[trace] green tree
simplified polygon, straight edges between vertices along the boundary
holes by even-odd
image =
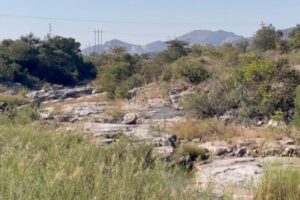
[[[81,53],[80,47],[80,43],[76,42],[73,38],[65,38],[58,36],[52,38],[48,38],[43,41],[39,49],[39,53],[38,57],[39,59],[39,63],[37,72],[39,78],[48,82],[61,84],[68,85],[74,84],[81,80],[85,79],[94,78],[96,74],[96,72],[93,65],[84,63]]]
[[[294,49],[299,49],[300,47],[300,25],[297,25],[295,29],[291,32],[289,36],[289,40],[290,46]]]
[[[296,95],[295,98],[294,102],[295,100],[295,109],[293,119],[293,124],[298,127],[300,127],[300,85],[298,85],[295,91]]]
[[[168,63],[174,62],[175,61],[179,58],[185,56],[187,56],[190,51],[189,45],[187,42],[178,40],[172,40],[167,42],[168,48],[164,51],[160,53],[156,56],[156,62],[163,64]]]
[[[265,26],[267,25],[262,25],[261,29],[257,31],[253,42],[254,48],[262,51],[273,50],[277,49],[276,48],[276,41],[277,41],[281,38],[282,34],[276,30],[274,26],[270,24],[271,25]]]

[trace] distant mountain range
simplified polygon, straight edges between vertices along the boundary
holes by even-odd
[[[228,42],[231,43],[235,43],[239,41],[245,40],[249,39],[239,35],[237,35],[234,33],[221,30],[217,31],[203,30],[195,30],[176,38],[179,40],[185,41],[193,45],[195,44],[204,45],[209,45],[218,46]],[[138,53],[136,54],[141,54],[145,53],[150,54],[155,54],[164,50],[167,48],[167,44],[163,41],[157,41],[144,45],[140,45],[132,44],[119,40],[115,39],[104,43],[102,49],[106,52],[115,47],[124,47],[129,53],[133,54]],[[94,52],[99,53],[99,46],[92,46],[82,50],[83,54],[86,54]],[[294,28],[287,29],[281,30],[283,33],[283,38],[287,38],[290,33]]]

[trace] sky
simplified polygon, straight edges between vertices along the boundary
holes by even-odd
[[[174,38],[193,30],[226,30],[247,37],[252,36],[259,27],[262,22],[267,24],[272,23],[276,28],[280,29],[292,27],[300,23],[300,0],[84,0],[0,0],[0,40],[7,38],[15,39],[31,32],[37,36],[43,38],[49,33],[49,25],[51,22],[52,28],[52,34],[67,37],[72,37],[81,42],[83,47],[89,44],[94,44],[94,35],[93,30],[98,29],[103,31],[103,42],[113,39],[118,39],[135,44],[146,44],[153,41],[174,39]]]

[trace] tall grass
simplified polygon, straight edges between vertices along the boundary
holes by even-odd
[[[28,200],[35,199],[54,199],[58,200],[77,199],[133,200],[182,199],[205,199],[204,195],[197,192],[187,183],[191,183],[179,169],[167,169],[163,163],[158,162],[153,165],[147,166],[146,158],[149,151],[149,146],[138,146],[128,141],[124,141],[114,145],[104,147],[96,146],[89,143],[79,136],[73,136],[61,133],[56,134],[44,127],[37,128],[30,125],[18,125],[14,123],[9,125],[0,125],[0,199],[24,199]]]
[[[258,200],[299,200],[300,198],[300,168],[288,168],[284,169],[277,167],[270,167],[268,168],[267,168],[264,174],[256,192],[256,196],[255,199]]]
[[[205,120],[189,120],[182,122],[177,122],[173,124],[170,128],[172,132],[176,134],[176,135],[179,139],[183,139],[192,140],[196,138],[199,138],[205,141],[212,140],[228,140],[239,135],[237,131],[233,125],[226,126],[221,122],[217,120],[213,119],[207,119]]]

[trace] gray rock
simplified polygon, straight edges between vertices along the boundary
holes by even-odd
[[[227,191],[228,187],[230,186],[241,189],[246,189],[249,185],[249,183],[257,183],[263,172],[263,168],[259,161],[251,158],[237,158],[239,159],[234,159],[216,160],[209,164],[203,165],[195,165],[198,170],[195,175],[196,181],[201,187],[205,187],[208,185],[213,183],[213,192],[220,195],[224,194],[224,191]]]
[[[5,111],[8,105],[4,102],[0,102],[0,111]]]
[[[163,146],[159,147],[156,147],[152,149],[152,156],[153,158],[166,159],[170,159],[174,152],[174,148],[171,146]]]
[[[247,148],[243,147],[243,148],[238,149],[235,154],[236,154],[236,156],[240,157],[244,157],[247,153],[248,152]]]
[[[174,147],[176,146],[176,142],[177,138],[175,135],[166,135],[168,136],[157,137],[153,139],[153,141],[156,147],[157,145],[157,147],[164,146],[170,146]]]
[[[42,112],[41,111],[40,116],[42,120],[46,120],[53,119],[53,117],[52,113],[48,111],[49,112],[45,111],[47,112]]]
[[[84,133],[85,133],[95,137],[114,138],[122,134],[127,135],[125,136],[131,137],[137,140],[146,141],[153,140],[153,138],[150,133],[150,128],[149,126],[139,125],[135,125],[115,124],[93,123],[87,122],[89,123],[84,123],[84,129],[83,127]]]
[[[217,141],[213,142],[208,142],[198,145],[201,147],[207,149],[207,150],[215,155],[220,156],[225,155],[227,153],[231,152],[232,150],[229,146],[225,141]]]
[[[271,141],[273,142],[269,142],[265,144],[264,143],[263,150],[263,155],[266,156],[272,156],[281,155],[283,151],[283,147],[276,141]]]
[[[53,87],[49,89],[44,89],[36,91],[34,91],[26,95],[30,102],[38,101],[41,102],[50,100],[54,100],[72,98],[77,98],[85,95],[89,95],[92,94],[93,88],[89,86],[85,87],[69,88],[59,89]]]
[[[125,115],[122,123],[125,124],[131,125],[129,124],[133,125],[131,124],[136,124],[138,118],[136,113],[129,113]]]
[[[292,138],[284,138],[278,142],[280,143],[280,144],[284,146],[289,145],[294,145],[295,144],[295,140]]]

